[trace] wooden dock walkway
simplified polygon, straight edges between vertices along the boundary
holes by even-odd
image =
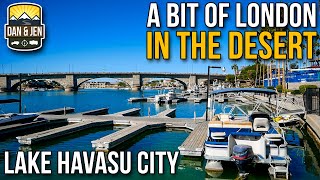
[[[205,140],[207,129],[207,123],[202,119],[195,120],[190,118],[167,118],[176,113],[176,109],[168,109],[152,117],[142,116],[129,116],[138,114],[141,108],[134,108],[128,110],[106,115],[83,115],[83,113],[69,114],[62,115],[42,114],[38,117],[48,122],[53,122],[58,119],[64,119],[64,122],[69,124],[64,126],[27,135],[17,137],[18,142],[23,145],[32,145],[37,143],[51,140],[80,131],[99,126],[108,125],[129,125],[127,127],[107,136],[103,137],[92,142],[92,146],[98,150],[108,150],[117,146],[146,131],[150,129],[159,128],[179,128],[193,130],[186,140],[179,148],[182,155],[193,156],[201,156],[203,149],[203,144]]]
[[[176,109],[175,108],[173,109],[167,109],[161,112],[154,116],[151,117],[161,117],[170,118],[175,117]]]
[[[109,108],[101,108],[99,109],[91,110],[89,111],[81,112],[82,115],[104,115],[108,114],[108,112]]]
[[[133,109],[126,110],[112,114],[112,115],[117,116],[129,116],[138,115],[140,112],[141,108],[131,108]]]
[[[119,145],[136,136],[139,134],[151,129],[160,128],[165,127],[165,123],[139,123],[118,131],[114,133],[101,138],[96,140],[92,141],[92,147],[99,151],[107,151]]]
[[[84,121],[56,128],[44,131],[31,134],[23,136],[18,136],[17,139],[19,143],[25,145],[29,145],[49,140],[66,135],[79,131],[93,127],[104,125],[111,125],[114,123],[113,122],[109,120],[103,121],[94,121],[86,120],[88,121]]]
[[[202,122],[198,125],[197,125],[187,138],[183,143],[182,145],[178,147],[179,150],[181,155],[188,156],[198,156],[198,157],[202,156],[202,154],[204,150],[204,144],[207,136],[207,132],[208,122]]]

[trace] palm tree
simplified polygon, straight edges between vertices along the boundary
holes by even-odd
[[[254,85],[256,88],[257,84],[258,76],[258,70],[260,69],[258,69],[260,62],[259,64],[259,59],[256,59],[255,64],[256,68],[255,77],[255,81]]]
[[[265,25],[267,26],[261,28],[260,31],[260,33],[265,31],[268,32],[273,36],[273,32],[274,33],[276,29],[273,27],[269,27],[269,25]],[[265,64],[265,59],[263,59],[263,74],[262,72],[263,78],[263,88],[265,85],[265,81],[264,81],[266,73],[267,75],[269,74],[268,67],[267,65],[267,72],[265,72],[265,66],[266,62]],[[268,87],[269,85],[269,78],[268,80]],[[272,39],[271,41],[270,39],[270,45],[271,43]],[[268,76],[267,77],[268,79]]]
[[[235,78],[235,85],[237,81],[237,79],[238,65],[236,64],[234,64],[230,67],[234,70]]]
[[[270,86],[274,85],[273,84],[273,77],[272,70],[272,66],[275,61],[273,58],[270,63],[270,77],[269,75],[270,79]]]
[[[262,70],[262,65],[260,57],[259,60],[259,86],[261,86],[261,82]]]
[[[284,61],[282,61],[282,67],[283,71],[282,75],[283,73],[282,84],[281,81],[280,75],[282,73],[280,72],[281,68],[280,60],[277,60],[278,64],[278,85],[281,85],[281,83],[284,87],[285,83],[285,79],[284,75],[285,75],[284,71],[285,65]],[[288,32],[289,30],[288,26],[284,26],[286,27],[276,28],[274,29],[277,31],[279,31]],[[284,14],[282,10],[280,13],[280,19],[283,20],[284,18]],[[282,49],[282,53],[283,55],[285,50],[283,49]],[[282,38],[281,37],[280,42],[283,42]]]

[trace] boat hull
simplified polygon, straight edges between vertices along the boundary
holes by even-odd
[[[23,117],[19,117],[9,118],[9,117],[2,120],[0,120],[0,126],[13,124],[22,123],[30,122],[32,121],[40,115],[36,114],[31,114],[29,115],[24,115]]]

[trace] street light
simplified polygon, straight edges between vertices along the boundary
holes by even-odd
[[[208,108],[209,102],[209,96],[210,80],[210,70],[211,68],[222,69],[223,73],[224,72],[226,71],[225,67],[215,66],[208,66],[208,75],[207,88],[207,92],[206,101],[207,99],[206,108],[206,121],[208,121],[208,114],[209,106]]]

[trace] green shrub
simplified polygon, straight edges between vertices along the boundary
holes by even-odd
[[[304,94],[306,90],[306,89],[310,88],[308,89],[315,89],[319,88],[315,85],[303,85],[299,86],[299,89],[302,94]]]
[[[301,94],[300,90],[293,90],[292,89],[291,94],[296,95],[297,94]]]
[[[277,85],[276,88],[279,93],[282,93],[283,89],[283,86],[281,85]]]
[[[273,90],[276,89],[272,86],[268,86],[267,89],[271,89]]]
[[[283,89],[283,92],[287,93],[291,93],[293,91],[288,89]]]

